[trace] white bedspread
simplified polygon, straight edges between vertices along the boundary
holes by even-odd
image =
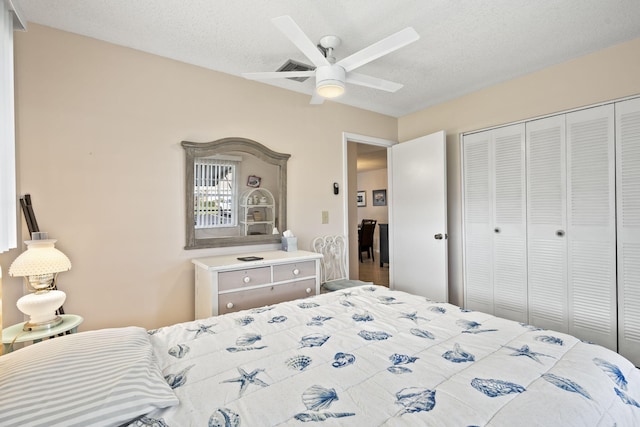
[[[180,324],[150,332],[161,370],[181,402],[178,406],[151,413],[135,425],[202,426],[271,426],[300,424],[370,426],[388,425],[425,426],[640,426],[640,371],[623,357],[607,349],[558,332],[543,330],[478,312],[468,312],[450,304],[431,302],[424,298],[375,286],[363,286],[307,299]]]

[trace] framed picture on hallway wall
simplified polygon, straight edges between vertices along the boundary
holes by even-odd
[[[366,205],[366,192],[364,191],[357,191],[357,206],[360,207],[365,207]]]
[[[372,190],[373,200],[373,206],[386,206],[387,202],[386,201],[386,189],[383,189],[379,190]]]

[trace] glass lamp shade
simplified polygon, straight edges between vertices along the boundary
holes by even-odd
[[[36,290],[42,290],[48,288],[54,280],[55,273],[71,270],[71,263],[67,256],[54,247],[56,239],[48,239],[46,240],[36,240],[26,241],[28,249],[17,258],[10,266],[9,271],[9,276],[21,276],[28,277],[29,284]]]
[[[23,276],[33,292],[23,296],[18,300],[17,305],[20,311],[29,316],[30,320],[24,325],[24,330],[33,330],[49,328],[61,323],[62,319],[54,313],[64,303],[66,296],[64,292],[57,290],[51,290],[55,277],[59,272],[68,271],[71,267],[70,260],[60,251],[54,247],[55,239],[25,241],[28,247],[11,265],[9,269],[9,276]]]

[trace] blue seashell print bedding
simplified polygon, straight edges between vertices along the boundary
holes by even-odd
[[[570,335],[526,325],[382,287],[367,285],[273,306],[184,323],[154,330],[149,336],[164,377],[180,400],[180,406],[155,411],[136,421],[135,426],[284,426],[301,424],[355,426],[407,425],[460,426],[548,425],[579,426],[640,426],[640,372],[621,356],[605,348],[578,340]]]

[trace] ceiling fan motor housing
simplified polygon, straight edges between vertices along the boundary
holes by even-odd
[[[344,92],[346,73],[343,67],[336,65],[330,65],[326,66],[321,66],[316,68],[316,90],[318,94],[326,98],[333,98],[342,95]]]

